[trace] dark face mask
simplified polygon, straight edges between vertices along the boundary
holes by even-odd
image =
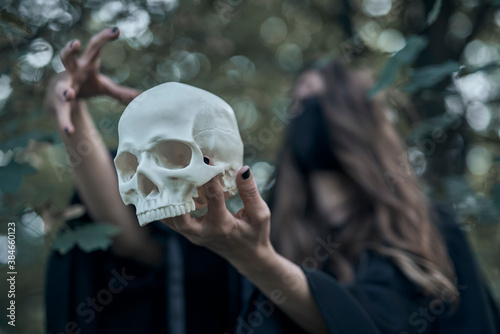
[[[313,171],[320,170],[327,170],[336,171],[341,170],[341,166],[335,154],[331,144],[332,139],[329,132],[328,125],[323,113],[321,101],[319,97],[313,97],[302,100],[302,113],[298,116],[294,118],[290,124],[287,141],[291,148],[294,159],[302,173],[306,175]]]

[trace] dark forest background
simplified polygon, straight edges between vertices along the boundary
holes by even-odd
[[[43,97],[50,77],[63,69],[58,54],[67,41],[77,38],[85,43],[91,35],[106,27],[119,26],[121,38],[107,46],[103,54],[102,71],[118,82],[140,89],[146,89],[166,81],[179,81],[206,89],[222,97],[234,108],[245,145],[245,163],[250,164],[262,190],[268,187],[283,133],[268,125],[277,120],[286,126],[291,87],[295,73],[312,60],[323,62],[336,58],[353,67],[372,70],[378,79],[371,92],[373,96],[381,93],[386,100],[388,115],[406,140],[409,153],[400,159],[410,159],[414,171],[387,171],[387,182],[403,182],[408,172],[417,173],[424,181],[426,191],[433,200],[445,204],[454,210],[462,227],[467,233],[496,297],[500,299],[500,0],[296,0],[157,0],[127,1],[67,0],[0,0],[0,222],[0,270],[7,271],[7,221],[16,222],[17,316],[16,333],[42,333],[44,326],[43,290],[47,255],[52,251],[66,252],[74,246],[90,252],[108,247],[115,230],[93,225],[73,230],[63,222],[68,219],[81,217],[83,207],[69,204],[74,190],[69,163],[51,120],[43,108]],[[110,149],[117,146],[117,122],[124,107],[106,98],[94,98],[89,105],[98,128]],[[7,307],[6,282],[0,281],[0,307]],[[0,319],[0,332],[13,332],[3,315]]]

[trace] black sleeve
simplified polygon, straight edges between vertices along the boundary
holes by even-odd
[[[439,212],[436,223],[443,237],[450,257],[455,267],[457,279],[455,283],[460,294],[460,304],[454,312],[450,312],[453,301],[447,291],[435,298],[426,298],[419,291],[390,260],[371,252],[363,252],[355,271],[355,281],[349,284],[341,284],[332,276],[322,271],[303,268],[313,295],[330,333],[335,334],[439,334],[443,333],[466,334],[475,333],[500,334],[498,309],[490,292],[465,236],[451,214]],[[259,292],[256,290],[251,298],[243,299],[246,306],[240,315],[235,333],[265,334],[270,333],[305,333],[296,324]]]
[[[430,327],[425,330],[418,331],[420,327],[412,326],[410,318],[423,305],[421,296],[416,289],[390,261],[372,253],[366,252],[357,266],[356,281],[348,285],[339,283],[334,277],[322,271],[303,268],[309,283],[312,293],[330,333],[335,334],[371,334],[430,333]],[[235,333],[248,333],[251,329],[253,334],[268,333],[305,333],[276,306],[260,293],[256,291],[254,295],[247,303],[247,308],[238,319],[238,326]]]
[[[338,334],[349,333],[369,334],[374,333],[412,333],[419,329],[418,333],[428,333],[428,328],[418,328],[412,325],[412,318],[424,304],[424,299],[418,292],[415,286],[388,260],[372,253],[366,252],[362,257],[357,269],[356,278],[352,284],[341,284],[333,277],[323,272],[304,269],[313,295],[330,332]]]
[[[361,268],[357,268],[355,283],[347,285],[339,284],[333,277],[323,272],[305,270],[312,292],[330,332],[335,333],[449,333],[461,334],[472,333],[500,334],[500,315],[493,297],[466,237],[451,213],[438,208],[436,224],[444,240],[456,273],[456,286],[460,295],[460,303],[457,309],[450,313],[452,299],[451,294],[443,291],[442,295],[432,299],[425,299],[419,292],[389,260],[371,253],[365,253]]]
[[[439,320],[441,328],[446,329],[445,333],[475,333],[496,334],[500,333],[500,317],[497,305],[494,300],[485,278],[479,266],[465,234],[460,228],[453,214],[442,207],[437,207],[437,225],[444,239],[451,259],[455,268],[456,276],[456,283],[460,296],[460,305],[452,317],[443,317]]]

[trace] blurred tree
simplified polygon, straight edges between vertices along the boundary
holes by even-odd
[[[468,231],[495,293],[500,298],[499,236],[500,202],[499,163],[500,131],[499,103],[500,69],[500,2],[495,0],[335,0],[265,0],[188,0],[97,1],[93,0],[2,0],[0,4],[0,205],[0,220],[17,222],[18,291],[19,333],[42,333],[44,312],[42,307],[44,260],[53,246],[63,251],[76,246],[88,251],[105,247],[115,231],[69,228],[63,221],[82,216],[83,208],[69,205],[73,190],[70,167],[53,126],[43,110],[44,90],[50,77],[63,69],[58,54],[67,41],[76,38],[86,42],[91,35],[105,27],[119,26],[121,39],[106,47],[102,62],[103,71],[119,82],[144,90],[166,80],[185,82],[211,91],[228,101],[234,108],[245,144],[246,159],[264,190],[274,169],[273,165],[283,132],[269,126],[271,120],[287,124],[286,111],[290,101],[289,93],[294,74],[310,60],[320,57],[324,61],[336,57],[353,66],[381,70],[372,92],[387,91],[388,115],[392,118],[409,144],[408,155],[416,173],[424,178],[429,195],[436,201],[444,202],[455,210],[463,227]],[[117,122],[124,107],[106,98],[95,98],[90,106],[98,128],[110,149],[117,146]],[[0,226],[0,267],[6,263],[6,225]],[[12,332],[2,318],[0,329]],[[68,230],[60,239],[55,238],[61,228]],[[397,174],[391,183],[405,177]],[[92,233],[100,237],[97,243],[93,240]],[[414,108],[403,102],[410,99]],[[0,291],[6,291],[2,281]]]

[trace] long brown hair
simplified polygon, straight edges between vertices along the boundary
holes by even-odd
[[[299,264],[313,255],[314,249],[318,244],[317,238],[329,238],[329,242],[337,243],[338,247],[322,264],[342,282],[352,281],[354,277],[354,265],[363,251],[370,250],[390,259],[408,279],[418,286],[425,295],[439,297],[444,290],[459,295],[453,282],[455,276],[454,269],[441,236],[431,220],[431,212],[428,200],[422,191],[405,154],[405,147],[378,101],[369,99],[366,94],[372,82],[358,72],[350,71],[338,62],[333,62],[319,70],[327,90],[320,97],[323,116],[328,129],[330,145],[341,168],[341,174],[351,183],[354,193],[349,200],[342,204],[349,214],[345,215],[341,228],[337,229],[318,219],[310,210],[311,192],[309,180],[297,164],[290,142],[286,141],[278,171],[278,175],[271,199],[272,217],[272,241],[281,254]]]

